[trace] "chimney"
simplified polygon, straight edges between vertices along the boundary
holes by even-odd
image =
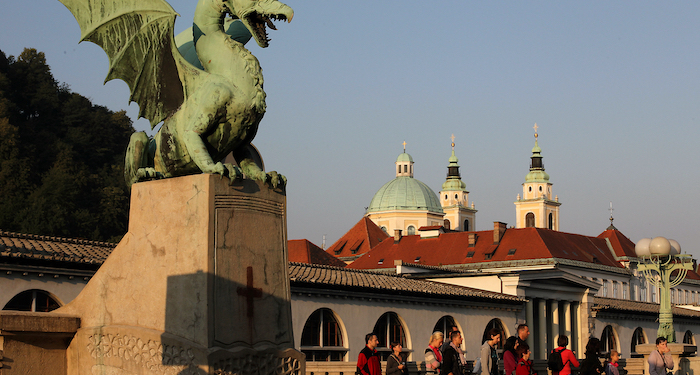
[[[505,223],[496,221],[495,223],[494,221],[494,229],[493,233],[494,245],[496,245],[500,243],[500,241],[504,234],[506,230],[507,224]]]
[[[475,247],[476,240],[477,238],[476,233],[470,233],[468,239],[468,247]]]
[[[399,243],[402,236],[402,230],[398,229],[395,229],[394,232],[394,243]]]

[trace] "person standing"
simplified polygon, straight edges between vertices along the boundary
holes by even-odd
[[[500,341],[501,336],[500,331],[493,327],[488,333],[489,339],[485,341],[480,350],[481,371],[480,375],[498,375],[498,355],[496,349],[496,347]]]
[[[432,334],[430,339],[428,348],[425,349],[425,357],[426,369],[435,373],[440,373],[440,367],[443,361],[443,356],[441,352],[441,349],[445,340],[442,332],[437,331]]]
[[[605,369],[605,374],[608,375],[619,375],[618,363],[619,359],[619,353],[615,350],[611,350],[610,355],[610,361],[607,365]]]
[[[504,371],[505,375],[513,375],[517,365],[519,357],[518,358],[516,354],[516,350],[519,346],[519,342],[518,337],[512,336],[505,340],[503,350],[504,348],[503,355]]]
[[[604,372],[604,368],[601,364],[599,359],[600,355],[600,340],[594,337],[591,337],[586,345],[585,358],[581,363],[580,369],[579,371],[581,375],[598,375]]]
[[[460,331],[454,331],[450,333],[450,343],[446,350],[442,353],[443,357],[443,361],[441,373],[444,375],[463,375],[463,363],[460,354],[459,346],[461,346],[463,340]]]
[[[656,350],[651,352],[648,360],[649,368],[649,375],[666,375],[667,370],[671,370],[675,367],[671,355],[670,350],[667,345],[667,339],[663,337],[658,337],[656,340]]]
[[[408,375],[408,371],[404,360],[401,352],[403,348],[401,344],[397,342],[393,342],[389,345],[392,350],[392,354],[387,359],[386,375]]]
[[[528,344],[525,342],[520,344],[519,343],[516,353],[519,360],[516,370],[516,375],[535,375],[538,373],[533,370],[532,366],[534,361],[530,360],[531,352]]]
[[[552,371],[553,375],[570,375],[572,371],[571,370],[571,364],[575,367],[579,367],[579,363],[575,356],[574,352],[566,348],[569,342],[568,337],[564,335],[560,335],[557,341],[558,347],[553,350],[552,355],[555,351],[560,353],[563,367],[559,372]]]
[[[366,346],[360,352],[358,357],[356,375],[382,375],[379,357],[376,348],[379,342],[375,333],[369,333],[365,336],[366,342]]]
[[[441,348],[440,347],[440,351],[444,354],[445,350],[447,350],[450,346],[451,342],[450,337],[450,333],[452,332],[459,331],[458,327],[453,325],[449,329],[444,338],[445,338],[444,342]]]
[[[517,334],[519,342],[519,344],[525,343],[530,334],[530,331],[528,325],[523,323],[523,324],[518,325],[517,330]]]

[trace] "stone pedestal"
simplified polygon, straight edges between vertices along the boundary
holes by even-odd
[[[68,349],[68,374],[257,374],[296,375],[304,373],[303,355],[292,349],[291,302],[287,264],[286,233],[286,199],[284,191],[251,181],[245,181],[229,186],[229,180],[215,175],[203,174],[134,184],[132,190],[129,231],[78,297],[57,312],[80,317],[81,325]]]
[[[667,343],[668,347],[671,351],[674,367],[673,369],[668,371],[676,375],[688,375],[690,371],[690,363],[687,358],[689,356],[694,354],[696,350],[696,346],[687,344],[677,343]],[[640,344],[636,346],[636,352],[640,354],[644,355],[644,374],[649,374],[649,367],[648,360],[651,352],[656,351],[656,345],[652,343],[653,344]]]

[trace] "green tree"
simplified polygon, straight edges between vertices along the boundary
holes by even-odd
[[[0,229],[38,234],[118,241],[127,229],[129,195],[123,177],[123,164],[126,145],[134,130],[131,121],[123,111],[113,112],[104,107],[94,105],[87,99],[55,81],[43,53],[27,48],[16,58],[0,53],[0,167]]]

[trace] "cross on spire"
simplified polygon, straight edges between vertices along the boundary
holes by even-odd
[[[403,145],[403,151],[405,154],[406,148],[406,144],[407,144],[404,140]]]
[[[450,138],[451,138],[452,143],[451,144],[453,152],[454,150],[455,142],[454,144],[455,137],[453,133]]]
[[[536,133],[534,135],[537,140],[538,136],[537,129],[539,128],[537,124],[535,123],[533,127],[533,128],[535,132]]]

